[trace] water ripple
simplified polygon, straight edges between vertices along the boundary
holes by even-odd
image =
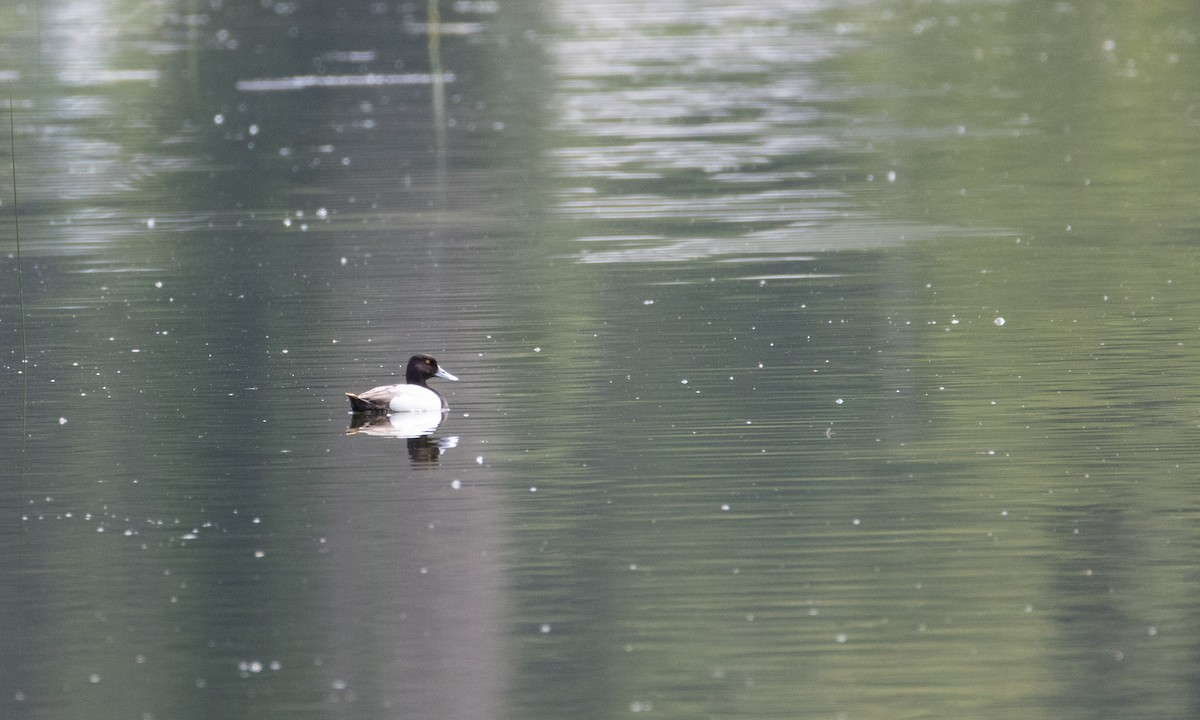
[[[639,262],[811,250],[813,228],[836,222],[871,223],[871,212],[846,189],[845,169],[870,146],[867,139],[845,135],[844,104],[859,91],[830,80],[822,64],[861,44],[853,35],[831,26],[822,14],[826,3],[779,2],[737,8],[714,2],[618,3],[572,5],[572,13],[561,20],[568,32],[550,50],[557,64],[559,129],[568,140],[553,152],[558,177],[578,184],[560,191],[557,213],[573,221],[601,226],[585,228],[589,246],[577,258],[582,262]],[[654,221],[657,239],[620,240],[597,252],[596,237],[630,238],[646,235],[627,225]]]

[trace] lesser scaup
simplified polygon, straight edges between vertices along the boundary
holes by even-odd
[[[452,381],[458,381],[457,377],[439,367],[436,359],[426,354],[416,354],[410,358],[406,370],[406,383],[381,386],[359,393],[346,393],[354,412],[412,412],[443,411],[448,410],[448,405],[441,395],[427,386],[426,381],[434,376]]]

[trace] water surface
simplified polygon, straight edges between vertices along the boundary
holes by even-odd
[[[863,2],[443,3],[432,23],[425,4],[27,2],[0,10],[0,78],[12,93],[21,258],[7,173],[2,353],[5,540],[0,700],[11,717],[623,717],[936,718],[1193,717],[1197,705],[1195,369],[1196,275],[1197,21],[1186,3]],[[452,409],[430,435],[353,422],[342,393],[396,381],[412,351],[431,352],[462,381],[439,385]]]

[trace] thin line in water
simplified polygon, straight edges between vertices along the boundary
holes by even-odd
[[[427,8],[427,16],[428,32],[427,36],[430,71],[433,80],[432,89],[432,108],[434,128],[436,164],[439,189],[444,190],[446,166],[446,137],[445,78],[442,71],[441,44],[441,21],[438,0],[429,0]]]
[[[24,523],[22,517],[26,503],[26,472],[28,460],[27,442],[28,390],[28,358],[19,226],[18,195],[16,170],[15,107],[11,90],[8,94],[10,123],[10,145],[13,188],[13,218],[16,246],[16,264],[18,280],[18,294],[20,318],[22,393],[20,430],[21,436],[17,497],[15,505],[16,561],[16,575],[14,579],[18,599],[25,598],[25,567],[26,555]],[[14,614],[15,628],[6,628],[11,638],[18,658],[26,657],[24,608],[19,603]],[[23,679],[18,675],[17,679],[20,683]]]
[[[26,334],[24,298],[18,205],[19,201],[17,184],[15,130],[15,108],[11,90],[9,94],[10,138],[11,166],[13,186],[13,217],[16,251],[15,255],[18,283],[18,294],[20,314],[20,328],[22,359],[22,428],[24,437],[28,391],[28,356]]]

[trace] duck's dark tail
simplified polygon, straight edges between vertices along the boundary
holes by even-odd
[[[378,412],[385,411],[387,407],[381,407],[352,393],[345,393],[350,403],[353,412]]]

